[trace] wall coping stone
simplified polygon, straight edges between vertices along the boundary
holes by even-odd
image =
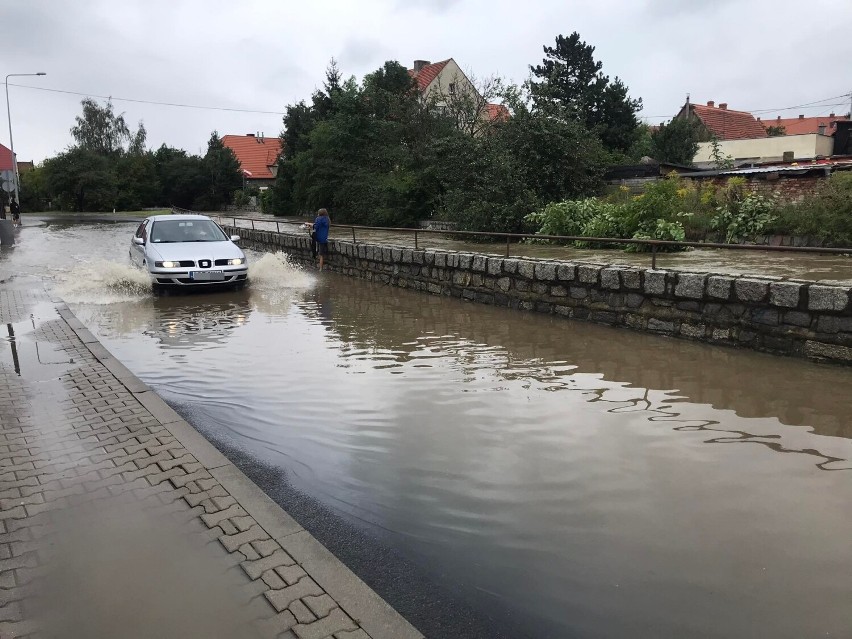
[[[849,289],[845,289],[838,287],[818,285],[813,285],[808,287],[808,310],[843,311],[849,306]]]

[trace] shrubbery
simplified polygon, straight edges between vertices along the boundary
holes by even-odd
[[[770,228],[773,233],[789,235],[808,236],[828,246],[845,247],[852,247],[852,172],[834,173],[813,196],[796,203],[780,205],[776,210],[777,216]]]
[[[606,238],[704,241],[712,231],[718,233],[728,242],[753,240],[766,232],[776,220],[774,212],[778,208],[777,199],[746,191],[742,178],[732,178],[725,187],[718,188],[708,184],[693,184],[673,173],[665,179],[650,183],[641,195],[631,196],[626,187],[605,198],[591,198],[552,203],[526,217],[540,234]],[[626,250],[636,251],[649,249],[640,245],[630,245]],[[574,242],[577,246],[590,246],[588,242],[579,240]]]

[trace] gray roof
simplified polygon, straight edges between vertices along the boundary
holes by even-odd
[[[852,169],[852,163],[839,163],[829,164],[823,163],[821,164],[803,164],[797,165],[746,167],[741,168],[701,171],[690,173],[681,173],[679,177],[688,177],[695,178],[712,177],[724,175],[744,175],[759,174],[782,173],[797,175],[804,174],[816,170],[821,170],[828,173],[834,170],[841,170]]]

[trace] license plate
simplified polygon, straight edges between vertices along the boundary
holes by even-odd
[[[196,281],[224,281],[224,275],[223,271],[219,270],[217,271],[199,271],[189,272],[189,279]]]

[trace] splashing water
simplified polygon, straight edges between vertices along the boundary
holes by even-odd
[[[315,282],[315,278],[304,270],[301,266],[292,261],[289,255],[282,252],[276,253],[267,253],[255,261],[251,261],[249,267],[249,278],[251,288],[267,291],[273,291],[282,289],[305,288],[312,286]]]
[[[104,260],[80,262],[65,274],[60,276],[57,291],[64,300],[71,303],[104,304],[137,300],[151,295],[151,281],[147,274],[130,265]]]

